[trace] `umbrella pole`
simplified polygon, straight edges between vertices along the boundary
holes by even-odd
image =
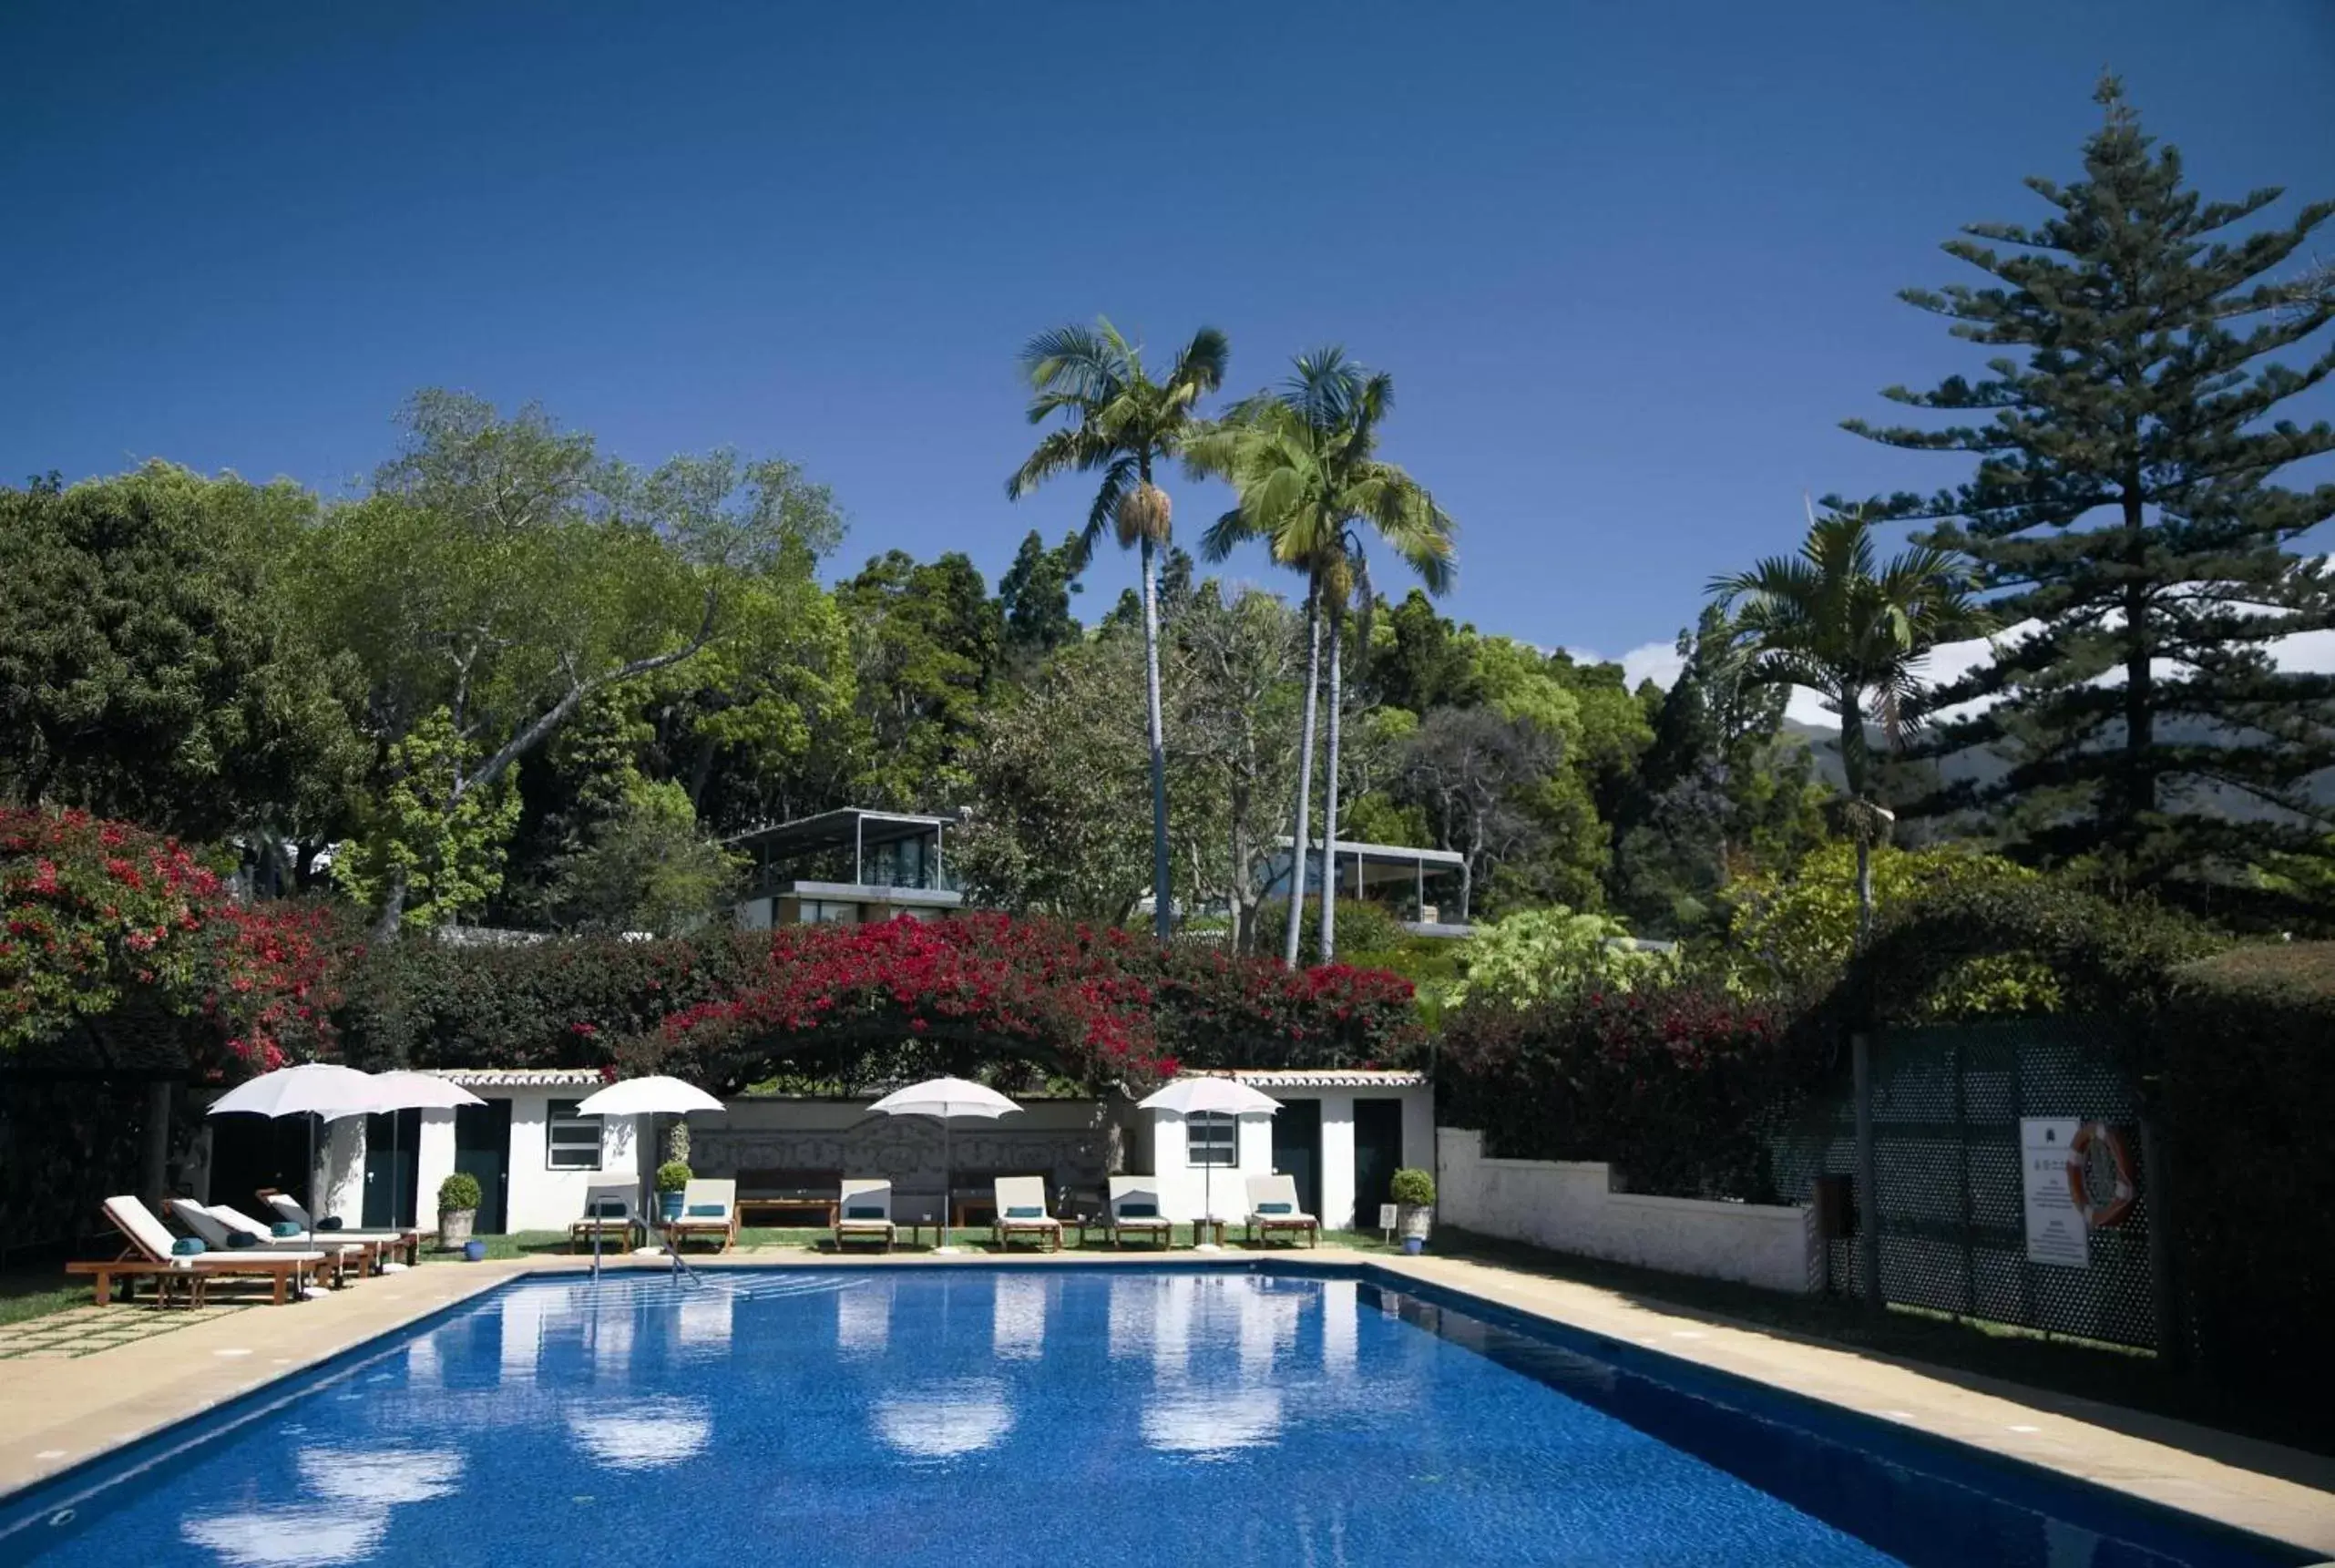
[[[953,1250],[949,1243],[948,1227],[950,1216],[950,1204],[953,1194],[952,1130],[948,1116],[944,1112],[941,1118],[944,1134],[944,1180],[937,1230],[939,1244],[935,1250],[937,1254],[950,1254]]]

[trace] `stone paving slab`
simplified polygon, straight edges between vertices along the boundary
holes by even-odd
[[[1957,1440],[2335,1556],[2335,1460],[2187,1425],[1774,1335],[1706,1315],[1643,1304],[1607,1290],[1459,1260],[1320,1249],[1274,1249],[1281,1262],[1371,1263],[1390,1272]],[[0,1378],[0,1492],[21,1487],[486,1291],[516,1276],[576,1272],[588,1259],[549,1255],[475,1265],[432,1264],[301,1304],[226,1313],[73,1358],[19,1358]],[[986,1267],[999,1261],[993,1254],[835,1255],[776,1250],[690,1257],[697,1270],[764,1266]],[[1112,1265],[1193,1266],[1208,1255],[1130,1252],[1016,1253],[1012,1261],[1070,1267]],[[610,1272],[666,1269],[663,1260],[626,1255],[606,1260]],[[1230,1249],[1215,1257],[1235,1263],[1258,1255]]]

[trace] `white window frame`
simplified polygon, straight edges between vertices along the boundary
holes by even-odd
[[[1239,1165],[1239,1118],[1229,1113],[1195,1112],[1186,1117],[1187,1163],[1193,1168],[1234,1169]]]
[[[549,1170],[598,1172],[602,1168],[603,1118],[597,1116],[579,1116],[574,1113],[579,1100],[567,1099],[549,1101],[547,1109],[546,1139],[546,1168]],[[572,1134],[588,1127],[590,1133],[589,1163],[561,1159],[562,1153],[579,1155],[586,1150],[582,1138],[571,1135],[564,1143],[560,1136],[563,1130]]]

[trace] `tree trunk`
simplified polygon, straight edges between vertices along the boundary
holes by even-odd
[[[2145,833],[2145,819],[2156,810],[2156,762],[2154,753],[2153,676],[2147,584],[2138,579],[2146,562],[2145,520],[2137,475],[2126,483],[2122,502],[2127,561],[2135,577],[2125,594],[2125,682],[2123,696],[2126,731],[2123,774],[2113,794],[2119,797],[2113,808],[2121,818],[2105,836],[2123,851],[2125,876],[2133,875],[2132,860]]]
[[[1326,697],[1328,735],[1323,839],[1324,875],[1322,879],[1319,931],[1319,962],[1328,964],[1335,958],[1335,916],[1336,895],[1335,848],[1339,810],[1342,682],[1342,615],[1334,613],[1330,620]]]
[[[1300,940],[1309,833],[1310,801],[1321,650],[1320,597],[1317,585],[1308,594],[1309,648],[1301,732],[1300,761],[1291,856],[1289,897],[1285,949],[1285,968],[1296,968]]]
[[[397,938],[402,924],[403,908],[407,897],[407,876],[402,866],[392,866],[387,872],[382,903],[374,926],[374,934],[376,940],[385,943],[392,942]]]
[[[1850,826],[1857,850],[1856,891],[1858,909],[1854,943],[1856,950],[1862,951],[1869,939],[1873,916],[1869,849],[1874,824],[1867,797],[1867,764],[1860,691],[1849,687],[1838,694],[1844,780],[1849,799]]]
[[[1153,824],[1153,890],[1155,936],[1164,943],[1172,935],[1173,927],[1164,757],[1162,706],[1158,651],[1158,629],[1153,543],[1147,535],[1141,545],[1142,584],[1148,712],[1151,786]]]

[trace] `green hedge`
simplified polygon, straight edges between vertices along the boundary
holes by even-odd
[[[2150,1060],[2143,1066],[2168,1167],[2176,1274],[2190,1313],[2193,1340],[2215,1378],[2276,1396],[2335,1383],[2335,1210],[2326,1181],[2330,1129],[2335,1129],[2335,941],[2241,948],[2180,968],[2145,1039]]]

